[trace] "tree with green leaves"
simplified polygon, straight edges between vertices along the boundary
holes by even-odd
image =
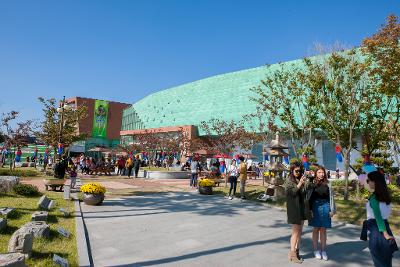
[[[398,17],[394,15],[389,15],[386,23],[373,35],[363,40],[361,50],[364,57],[369,63],[369,77],[376,88],[373,93],[371,93],[369,105],[370,108],[367,113],[363,115],[361,130],[364,144],[364,154],[368,155],[372,155],[375,150],[379,150],[383,141],[391,140],[396,145],[399,138],[398,134],[400,113],[400,47],[399,43],[400,37],[400,25]]]
[[[340,146],[344,157],[345,187],[344,199],[348,200],[348,180],[350,169],[350,154],[355,146],[355,138],[359,131],[362,120],[362,114],[368,114],[371,94],[374,94],[374,88],[368,77],[368,62],[362,59],[355,49],[350,50],[334,52],[330,54],[317,57],[309,58],[304,59],[305,69],[299,74],[299,80],[303,88],[308,88],[307,108],[311,110],[313,122],[317,129],[321,130],[330,140]]]
[[[76,109],[70,108],[65,108],[64,113],[61,139],[60,141],[61,114],[57,110],[59,103],[54,99],[45,99],[40,96],[39,100],[43,105],[44,120],[41,122],[41,126],[38,132],[37,130],[35,135],[47,145],[53,147],[54,151],[55,156],[59,141],[63,144],[64,148],[66,148],[73,143],[80,140],[87,138],[87,134],[83,133],[77,134],[77,126],[79,121],[87,117],[87,106],[81,106]]]
[[[313,115],[311,110],[307,108],[308,91],[304,89],[299,81],[299,75],[302,70],[297,66],[293,64],[286,65],[281,63],[276,66],[268,66],[269,70],[265,79],[261,81],[260,85],[250,90],[256,94],[250,99],[257,104],[257,113],[250,116],[259,118],[261,127],[267,126],[269,136],[273,135],[278,131],[289,137],[293,150],[299,160],[303,154],[307,154],[313,161],[315,160],[314,141],[315,136]]]
[[[242,121],[238,123],[233,121],[229,121],[229,122],[217,119],[212,119],[208,122],[202,121],[199,128],[203,129],[207,135],[202,137],[203,141],[204,148],[215,154],[225,153],[223,154],[231,154],[238,148],[245,149],[247,150],[252,148],[254,144],[260,141],[260,136],[255,133],[247,131],[244,126]]]
[[[10,112],[5,114],[3,112],[0,122],[1,123],[0,128],[0,132],[4,139],[4,145],[8,150],[11,156],[10,169],[15,168],[15,153],[17,148],[28,144],[28,138],[32,132],[32,126],[33,122],[30,120],[26,120],[28,121],[13,123],[18,118],[19,112],[15,111]],[[15,126],[12,125],[15,124]]]

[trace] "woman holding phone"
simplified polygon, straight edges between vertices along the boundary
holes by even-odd
[[[309,210],[308,201],[306,201],[306,183],[307,179],[304,174],[304,170],[302,164],[298,162],[296,162],[291,165],[289,175],[284,185],[287,199],[286,203],[287,207],[287,213],[288,223],[292,225],[292,232],[290,242],[290,250],[288,256],[290,262],[298,263],[302,263],[304,261],[300,257],[299,253],[300,243],[304,221],[309,218]]]

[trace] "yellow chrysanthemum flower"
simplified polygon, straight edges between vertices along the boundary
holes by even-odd
[[[98,183],[88,183],[80,187],[81,192],[85,193],[94,194],[104,194],[106,192],[106,188],[100,184]]]

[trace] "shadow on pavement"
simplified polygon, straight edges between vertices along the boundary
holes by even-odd
[[[84,208],[85,217],[88,219],[97,218],[106,218],[130,216],[147,215],[160,213],[179,212],[190,212],[202,215],[206,215],[210,216],[217,215],[233,216],[238,214],[238,208],[245,208],[252,211],[265,210],[265,206],[250,202],[249,201],[241,202],[237,200],[230,201],[217,195],[213,196],[205,196],[192,192],[175,192],[173,193],[165,193],[147,194],[134,197],[125,197],[117,199],[111,199],[104,201],[103,206]],[[106,212],[111,212],[115,213],[132,210],[133,211],[149,210],[148,207],[152,207],[155,211],[151,213],[133,214],[126,214],[120,215],[116,214],[110,215],[102,215]],[[130,208],[128,209],[123,209],[107,210],[107,207],[113,207],[117,207]],[[218,208],[214,207],[218,204]]]

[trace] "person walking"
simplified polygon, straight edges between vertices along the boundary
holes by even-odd
[[[366,205],[367,220],[363,224],[363,228],[361,236],[361,240],[367,240],[368,235],[368,245],[375,267],[392,267],[392,261],[393,253],[398,250],[398,248],[389,225],[388,220],[391,214],[391,199],[385,179],[384,175],[378,171],[373,171],[367,174],[367,181],[368,187],[372,194]]]
[[[134,162],[135,178],[139,177],[138,176],[139,171],[141,164],[141,160],[140,160],[138,155],[136,155]]]
[[[70,173],[70,189],[75,188],[76,184],[77,174],[77,168],[74,164],[74,166],[72,166],[69,173]]]
[[[247,177],[247,166],[243,156],[240,156],[239,159],[240,162],[239,171],[240,189],[241,199],[246,199],[245,194],[245,189]]]
[[[195,157],[192,161],[190,165],[191,174],[190,185],[191,188],[197,188],[197,186],[198,174],[201,169],[200,170],[200,165],[197,157]]]
[[[123,175],[125,166],[125,159],[124,161],[123,157],[119,157],[118,162],[117,160],[117,164],[118,170],[117,175]]]
[[[128,172],[128,178],[130,178],[132,171],[134,165],[132,157],[128,157],[127,162],[126,160],[125,166]]]
[[[228,195],[229,200],[232,200],[234,197],[236,193],[237,182],[238,176],[238,169],[235,158],[233,159],[228,169],[230,186],[229,193],[229,197]],[[233,190],[233,195],[232,193]]]
[[[287,217],[288,223],[292,225],[292,232],[290,240],[290,250],[288,256],[290,262],[298,263],[302,263],[304,259],[301,259],[299,254],[301,237],[304,221],[309,218],[309,208],[306,199],[306,192],[305,188],[306,180],[306,176],[304,176],[304,170],[302,165],[300,162],[296,162],[291,165],[290,170],[288,177],[285,182],[284,186],[286,194]]]
[[[327,234],[326,229],[331,227],[331,218],[333,215],[333,211],[331,210],[330,199],[331,199],[330,192],[329,184],[327,176],[326,171],[322,166],[319,166],[316,171],[316,177],[311,185],[312,189],[312,192],[309,203],[310,203],[311,214],[311,218],[308,225],[313,227],[312,239],[313,243],[314,253],[315,258],[319,259],[328,260],[326,249]],[[320,241],[320,250],[318,247],[318,241]]]

